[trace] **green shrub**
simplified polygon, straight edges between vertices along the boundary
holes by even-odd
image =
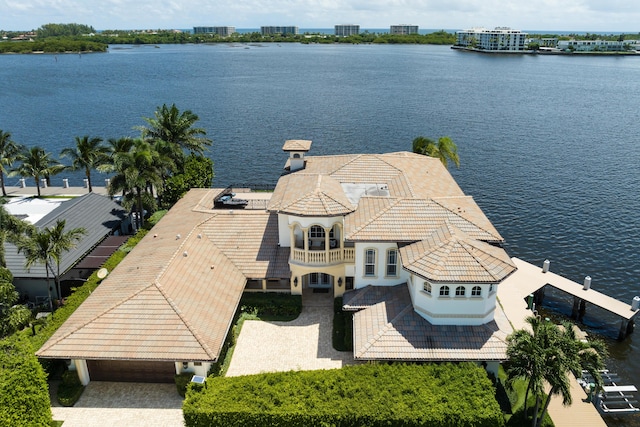
[[[267,318],[271,321],[273,317],[281,318],[277,320],[292,320],[299,316],[302,310],[302,300],[301,295],[293,295],[281,293],[270,292],[268,293],[244,293],[239,304],[241,311],[254,314],[261,319]]]
[[[182,373],[174,376],[174,378],[178,393],[181,397],[185,397],[187,388],[193,376],[193,373]]]
[[[68,370],[63,373],[61,382],[58,387],[58,400],[61,405],[68,407],[73,406],[81,396],[85,388],[81,383],[76,371],[70,371]]]
[[[286,372],[234,377],[217,377],[208,379],[208,386],[199,393],[188,393],[182,409],[187,427],[216,425],[221,427],[242,425],[247,427],[268,425],[293,427],[315,425],[340,427],[371,426],[492,427],[504,426],[504,419],[494,395],[494,389],[484,370],[472,363],[448,364],[376,364],[352,366],[337,370]]]
[[[33,349],[26,338],[16,334],[0,341],[0,426],[49,426],[52,422],[52,417],[46,376],[34,353]]]

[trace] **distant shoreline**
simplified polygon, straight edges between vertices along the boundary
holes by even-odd
[[[514,51],[497,51],[478,49],[458,46],[452,45],[451,49],[462,51],[464,52],[477,53],[488,55],[545,55],[568,56],[639,56],[640,52],[632,51],[627,52],[621,51],[614,51],[610,52],[598,51],[576,51],[572,52],[562,51],[544,51],[536,50]]]

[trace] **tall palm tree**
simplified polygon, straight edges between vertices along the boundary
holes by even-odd
[[[599,370],[604,368],[603,359],[606,353],[603,345],[596,341],[583,342],[577,339],[573,326],[569,322],[559,326],[530,316],[527,320],[532,330],[518,330],[508,337],[508,343],[507,354],[509,361],[506,371],[510,382],[518,378],[528,380],[524,414],[527,415],[526,400],[530,391],[537,399],[532,420],[532,427],[539,427],[547,410],[552,395],[562,395],[564,405],[571,404],[570,383],[568,375],[579,375],[582,369],[588,370],[596,379],[597,385],[601,385]],[[540,396],[544,394],[544,387],[546,383],[550,389],[543,410],[539,414]]]
[[[53,247],[51,241],[50,234],[47,229],[40,230],[36,229],[32,229],[18,243],[17,248],[18,252],[25,254],[25,268],[29,271],[32,266],[37,263],[44,264],[46,273],[46,279],[49,303],[49,309],[53,314],[53,308],[49,273],[53,252]]]
[[[556,328],[556,344],[552,351],[548,353],[546,370],[544,379],[549,385],[549,391],[547,395],[545,404],[538,420],[535,419],[537,412],[534,416],[534,425],[541,426],[552,396],[559,395],[563,398],[563,406],[572,404],[569,375],[580,377],[582,370],[586,370],[594,379],[596,389],[602,388],[603,382],[599,371],[605,368],[604,359],[606,355],[606,349],[603,343],[596,341],[582,341],[577,338],[574,328],[569,322],[564,322],[561,326]]]
[[[138,227],[144,226],[144,205],[155,207],[155,201],[149,191],[149,187],[160,186],[162,180],[159,168],[159,155],[147,141],[136,139],[133,144],[131,150],[125,153],[118,153],[114,158],[114,166],[116,173],[111,179],[108,191],[111,196],[121,191],[125,193],[122,203],[126,206],[135,204],[137,215],[136,223]]]
[[[11,175],[20,175],[24,177],[30,177],[34,178],[37,188],[38,197],[41,197],[40,184],[40,178],[48,178],[64,170],[64,166],[52,158],[50,153],[45,152],[43,148],[35,146],[30,148],[25,148],[22,153],[18,156],[18,160],[22,162],[18,167],[12,170]]]
[[[437,142],[423,136],[419,136],[412,141],[413,153],[421,154],[440,159],[443,164],[448,168],[448,162],[451,161],[458,167],[460,166],[460,162],[456,144],[447,136],[440,137]]]
[[[70,170],[83,170],[88,181],[88,191],[92,192],[91,170],[98,168],[107,161],[109,148],[102,144],[102,139],[98,137],[90,137],[86,135],[82,137],[75,137],[76,148],[66,148],[61,151],[61,157],[69,157],[71,160]]]
[[[2,196],[6,197],[7,195],[5,187],[4,175],[9,173],[6,167],[11,167],[16,160],[22,148],[22,146],[14,142],[11,138],[11,133],[0,130],[0,185],[2,188]]]
[[[174,146],[174,161],[180,166],[184,157],[184,150],[202,155],[207,147],[211,145],[212,141],[206,138],[206,130],[203,128],[198,128],[194,127],[195,122],[199,121],[199,117],[190,110],[186,110],[181,113],[174,103],[169,108],[165,103],[161,107],[157,107],[153,118],[142,118],[147,122],[147,126],[138,127],[144,139],[161,140]]]
[[[62,298],[60,283],[60,265],[62,258],[62,254],[74,248],[86,232],[85,228],[75,228],[65,231],[66,221],[58,219],[53,227],[46,229],[49,234],[51,249],[51,258],[56,264],[55,280],[57,289],[58,299]]]

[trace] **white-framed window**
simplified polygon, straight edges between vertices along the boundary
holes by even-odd
[[[425,281],[423,284],[423,289],[426,293],[431,294],[432,292],[432,285],[428,282]]]
[[[464,297],[466,293],[466,288],[463,286],[458,286],[457,288],[456,286],[455,295],[457,297]]]
[[[310,227],[309,232],[309,237],[312,238],[324,238],[325,236],[325,231],[323,227],[318,225],[314,225]]]
[[[375,276],[376,272],[376,249],[368,249],[365,251],[364,272],[364,276]]]
[[[489,290],[489,294],[490,294],[494,292],[494,285],[492,284],[490,284]]]
[[[475,286],[472,288],[471,295],[472,297],[476,297],[481,296],[481,287],[479,286]]]
[[[398,253],[396,249],[391,249],[387,251],[386,275],[390,277],[396,277],[398,273],[397,268]]]
[[[442,296],[449,296],[450,292],[450,290],[448,286],[441,286],[439,291],[439,295]]]

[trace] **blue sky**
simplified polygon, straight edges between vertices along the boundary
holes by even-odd
[[[238,28],[258,28],[262,25],[295,25],[301,28],[331,28],[336,24],[358,24],[363,28],[387,28],[393,24],[414,24],[423,29],[463,29],[482,26],[490,28],[502,26],[525,30],[540,30],[634,32],[640,32],[640,8],[631,0],[388,0],[88,0],[0,0],[0,30],[24,30],[35,29],[46,23],[78,23],[91,25],[98,30],[109,29],[186,29],[195,26],[234,26]]]

